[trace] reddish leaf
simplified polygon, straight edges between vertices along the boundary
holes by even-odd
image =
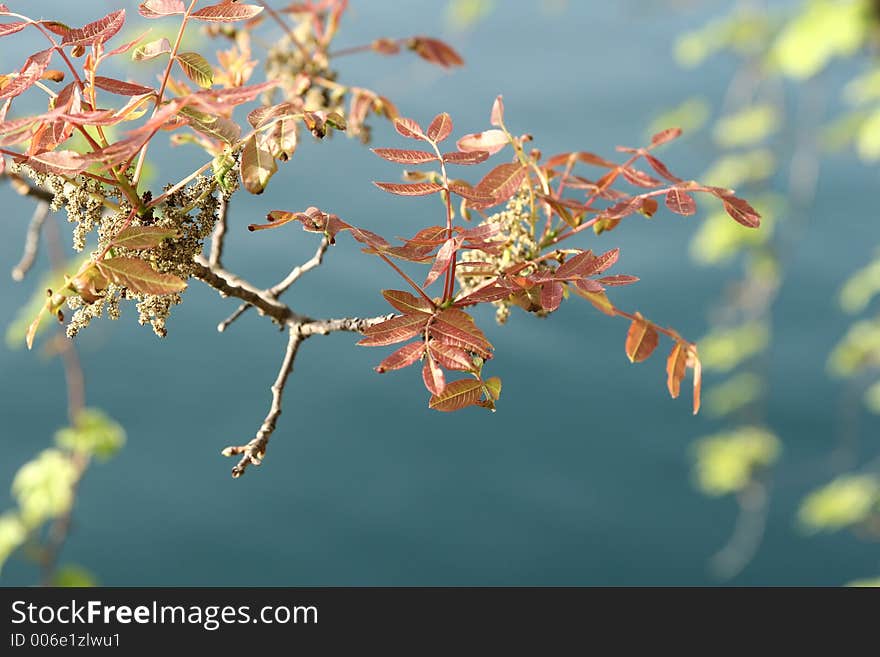
[[[494,101],[490,115],[490,124],[496,127],[500,127],[503,125],[504,113],[504,106],[502,96],[498,95]]]
[[[680,384],[685,375],[687,359],[687,350],[685,345],[681,342],[676,342],[671,351],[667,360],[667,386],[672,398],[677,398],[680,393]]]
[[[465,152],[480,151],[486,151],[491,155],[501,150],[509,143],[507,136],[502,130],[492,129],[478,133],[474,133],[463,136],[456,143],[457,148],[461,151]]]
[[[408,315],[402,315],[365,329],[362,333],[366,336],[356,344],[364,346],[384,346],[401,342],[412,338],[422,333],[430,319],[429,315],[422,313]]]
[[[478,405],[482,399],[483,385],[478,379],[462,379],[448,384],[441,395],[432,396],[429,402],[429,407],[434,410],[446,412],[456,411],[469,406]]]
[[[383,190],[390,193],[403,196],[422,196],[436,193],[444,189],[441,185],[429,182],[415,183],[396,183],[374,182],[374,185]]]
[[[420,164],[438,160],[435,154],[423,151],[391,148],[377,148],[371,150],[378,156],[389,161],[406,164]]]
[[[614,276],[609,276],[598,279],[596,282],[604,286],[620,286],[629,285],[638,282],[640,278],[630,275],[612,275]]]
[[[637,313],[636,319],[632,321],[626,337],[625,348],[626,354],[632,363],[645,361],[651,355],[656,348],[659,342],[659,334],[651,323],[646,321],[641,315]]]
[[[87,45],[104,42],[113,37],[122,27],[125,21],[125,10],[121,9],[110,14],[79,29],[71,29],[63,36],[62,45],[66,46]]]
[[[544,283],[541,287],[541,305],[544,310],[551,312],[556,310],[561,304],[563,297],[563,285],[556,281],[551,281]]]
[[[423,367],[422,373],[423,381],[428,391],[433,395],[441,395],[446,387],[445,377],[442,370],[429,351]]]
[[[425,60],[445,68],[450,68],[454,66],[462,66],[464,61],[458,53],[447,44],[439,40],[428,37],[418,36],[412,38],[407,41],[407,47]]]
[[[545,162],[544,166],[551,168],[568,164],[569,160],[573,158],[577,161],[587,164],[610,169],[615,169],[618,165],[611,161],[589,152],[574,152],[570,153],[564,153],[551,157]]]
[[[419,140],[425,140],[426,136],[424,132],[417,122],[411,119],[403,117],[398,117],[393,120],[393,124],[397,132],[403,136],[406,137]]]
[[[170,15],[183,14],[186,10],[185,6],[181,0],[148,0],[139,6],[139,13],[146,18],[158,18]]]
[[[439,278],[443,274],[447,271],[450,266],[458,248],[460,243],[455,239],[447,239],[437,254],[431,269],[427,276],[423,286],[426,288]]]
[[[397,41],[387,38],[380,38],[373,41],[370,46],[373,51],[384,55],[393,55],[400,52],[400,47]]]
[[[464,349],[433,340],[428,343],[428,348],[431,354],[439,364],[448,369],[459,371],[471,371],[475,370],[473,359]]]
[[[660,176],[673,183],[681,183],[682,179],[671,173],[664,163],[652,155],[646,153],[644,156],[646,160],[650,165]]]
[[[437,143],[441,142],[448,138],[453,129],[453,123],[449,114],[444,112],[436,116],[432,121],[427,130],[427,134],[428,138]]]
[[[257,134],[247,140],[241,153],[240,174],[245,188],[252,194],[261,194],[265,189],[270,179],[278,169],[275,160],[262,142],[257,140]]]
[[[405,314],[422,313],[429,313],[433,312],[433,307],[423,298],[415,296],[405,291],[391,290],[383,290],[382,294],[391,306]]]
[[[666,143],[678,138],[682,134],[682,130],[679,128],[671,128],[662,131],[654,135],[651,140],[651,145],[655,147]]]
[[[301,108],[289,102],[285,102],[276,105],[259,107],[251,111],[247,117],[249,123],[256,129],[266,126],[268,123],[281,117],[292,117],[301,113]]]
[[[666,195],[666,205],[668,209],[675,213],[686,216],[695,214],[697,210],[696,203],[693,197],[687,193],[679,189],[673,188]]]
[[[512,291],[509,287],[504,286],[497,283],[491,283],[458,300],[455,305],[461,307],[472,305],[479,303],[490,302],[505,299],[511,295]]]
[[[259,14],[264,8],[260,6],[243,4],[230,4],[228,1],[220,4],[205,7],[191,14],[192,18],[208,22],[233,22],[243,20],[248,20]]]
[[[528,170],[519,163],[505,163],[496,167],[491,171],[477,184],[476,191],[482,195],[490,196],[498,203],[507,200],[516,193],[526,176]]]
[[[183,291],[187,286],[186,282],[171,274],[158,272],[147,262],[138,258],[120,257],[116,257],[95,263],[99,270],[106,278],[133,291],[144,294],[163,295]]]
[[[443,161],[448,164],[473,165],[484,162],[491,155],[486,151],[471,151],[469,152],[452,152],[443,154]]]
[[[623,177],[630,183],[637,186],[649,188],[652,188],[660,185],[662,182],[639,170],[632,168],[623,168],[622,173]]]
[[[15,33],[24,29],[29,23],[21,21],[17,22],[2,24],[0,24],[0,37],[6,36]]]
[[[475,324],[470,315],[456,308],[448,308],[437,315],[431,325],[429,330],[432,335],[441,342],[466,349],[474,352],[485,358],[491,358],[492,345],[488,341],[483,333]]]
[[[44,173],[53,173],[61,175],[70,176],[75,175],[85,170],[91,164],[91,160],[84,157],[75,151],[67,150],[45,152],[25,158],[24,162],[29,166],[35,170]]]
[[[463,182],[450,182],[449,187],[450,191],[462,197],[467,200],[469,205],[475,208],[480,208],[489,207],[498,203],[495,198],[472,187],[468,184]]]
[[[693,368],[693,415],[698,414],[701,404],[701,392],[702,372],[701,363],[697,353],[697,349],[695,345],[691,345],[689,356],[690,356],[689,366]]]
[[[94,81],[95,86],[115,94],[127,96],[133,96],[156,93],[156,89],[142,85],[101,76],[95,76]]]
[[[759,228],[761,216],[749,203],[742,199],[732,196],[722,197],[725,210],[734,220],[743,225],[750,228]]]
[[[39,52],[28,57],[18,76],[10,81],[7,85],[0,89],[0,100],[7,98],[12,98],[19,95],[39,81],[51,60],[53,49],[50,48]]]
[[[420,358],[424,352],[424,343],[420,341],[410,343],[399,349],[383,360],[375,369],[379,373],[401,369],[410,366]]]

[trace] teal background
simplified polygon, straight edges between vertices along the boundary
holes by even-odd
[[[129,444],[110,464],[93,466],[81,487],[72,535],[61,559],[85,565],[106,585],[711,585],[706,559],[727,540],[736,516],[733,500],[704,498],[691,484],[688,445],[722,425],[690,414],[690,397],[672,401],[665,390],[664,358],[631,367],[622,349],[627,323],[605,317],[580,299],[566,304],[547,322],[515,312],[508,326],[498,328],[487,311],[478,317],[498,351],[488,370],[505,380],[497,414],[472,409],[449,415],[430,412],[416,369],[380,376],[371,370],[387,351],[355,347],[351,334],[308,340],[288,386],[285,411],[263,467],[234,482],[220,448],[249,440],[264,417],[285,337],[252,313],[221,336],[214,326],[238,305],[194,282],[171,318],[166,341],[137,325],[133,307],[116,323],[98,321],[78,338],[87,376],[89,400],[126,426]],[[671,57],[671,37],[713,15],[717,2],[669,10],[661,2],[572,2],[559,14],[536,1],[509,2],[467,33],[453,34],[443,24],[443,2],[354,2],[337,45],[356,45],[380,36],[431,34],[448,38],[467,59],[467,67],[448,74],[410,56],[384,58],[368,54],[340,61],[343,79],[389,95],[404,113],[426,124],[436,112],[450,111],[458,134],[485,129],[494,95],[503,92],[511,129],[532,134],[545,154],[579,148],[613,156],[615,144],[639,145],[656,113],[698,93],[715,100],[722,95],[735,63],[721,56],[695,72],[682,72]],[[842,387],[824,374],[826,356],[849,322],[836,308],[833,296],[847,274],[869,258],[876,242],[876,172],[843,155],[825,162],[808,230],[797,240],[774,316],[776,339],[769,357],[768,419],[785,443],[764,544],[734,584],[835,585],[880,571],[880,551],[845,534],[805,538],[793,524],[797,503],[807,491],[831,478]],[[372,187],[370,180],[397,180],[398,169],[352,141],[336,138],[322,144],[307,142],[261,197],[235,196],[226,265],[261,286],[271,284],[314,251],[315,237],[293,228],[250,235],[244,228],[270,209],[300,209],[313,204],[389,237],[408,234],[442,216],[431,201],[394,198]],[[662,211],[653,221],[634,219],[589,244],[594,248],[622,247],[617,272],[640,276],[640,284],[614,291],[615,301],[695,338],[705,332],[707,312],[735,270],[701,270],[687,260],[687,242],[701,216],[685,219]],[[0,357],[0,483],[6,486],[19,466],[45,447],[65,420],[65,391],[59,363],[26,351],[2,349]],[[393,273],[343,237],[319,270],[303,279],[286,297],[298,310],[315,316],[386,313],[379,289],[400,286]],[[19,257],[31,203],[0,188],[0,264],[7,272]],[[122,4],[136,23],[136,3],[39,1],[9,4],[36,15],[82,24]],[[697,176],[712,159],[712,143],[703,134],[666,148],[663,159],[681,176]],[[187,174],[205,160],[195,148],[154,147],[160,184]],[[0,281],[5,323],[31,294],[34,278],[19,285],[3,274]],[[16,68],[37,39],[20,34],[0,42],[2,69]],[[35,582],[34,568],[13,559],[0,576],[3,586]],[[405,146],[386,124],[373,121],[376,146]],[[877,418],[863,416],[861,435],[876,440]],[[827,84],[845,79],[833,68]]]

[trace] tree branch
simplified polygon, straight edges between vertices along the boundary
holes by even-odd
[[[333,332],[345,331],[348,332],[361,332],[365,329],[393,318],[394,313],[370,318],[348,318],[317,320],[308,320],[302,323],[299,327],[300,332],[303,337],[310,337],[314,335],[326,335]]]
[[[49,212],[50,206],[49,202],[45,200],[39,200],[30,221],[26,235],[23,254],[20,260],[12,270],[11,275],[14,281],[22,281],[27,273],[33,265],[35,261],[39,246],[42,229]]]
[[[228,457],[241,454],[243,456],[232,470],[233,479],[243,475],[249,465],[259,466],[264,458],[267,444],[276,427],[277,421],[282,412],[282,399],[285,386],[289,376],[293,369],[294,362],[300,346],[305,337],[301,335],[296,326],[290,326],[288,333],[288,342],[284,358],[276,380],[271,387],[272,399],[269,411],[255,437],[245,445],[237,446],[229,446],[222,451],[223,455]]]
[[[209,260],[210,266],[222,266],[222,259],[225,243],[225,237],[227,230],[227,215],[229,200],[221,194],[217,212],[217,219],[212,236]]]
[[[329,239],[325,236],[321,241],[313,257],[304,263],[294,268],[285,279],[266,291],[272,298],[276,299],[288,289],[304,274],[311,270],[316,268],[321,265],[324,256],[330,244]],[[218,332],[224,332],[228,327],[251,307],[251,304],[245,303],[240,306],[233,314],[219,324],[217,328]]]
[[[51,202],[55,196],[51,192],[30,183],[20,176],[7,172],[0,174],[0,179],[7,179],[10,183],[14,191],[23,196],[30,196],[44,202]]]

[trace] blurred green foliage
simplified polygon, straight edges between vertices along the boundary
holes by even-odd
[[[848,474],[841,476],[807,496],[802,503],[798,513],[798,519],[805,530],[812,533],[823,531],[836,531],[863,522],[880,511],[880,481],[876,476]]]
[[[742,490],[749,485],[758,470],[776,462],[781,451],[781,443],[777,437],[767,429],[755,426],[742,426],[735,429],[701,438],[695,444],[695,476],[698,487],[707,495],[718,496],[737,492]]]

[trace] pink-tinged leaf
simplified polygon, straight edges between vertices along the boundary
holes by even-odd
[[[412,119],[404,117],[398,117],[393,120],[393,125],[398,133],[405,137],[420,140],[425,140],[426,136],[424,132],[417,122]]]
[[[443,274],[448,270],[459,246],[457,239],[447,239],[439,250],[430,271],[427,276],[423,286],[426,288],[439,278]]]
[[[651,323],[645,320],[638,312],[635,320],[633,320],[628,331],[625,344],[625,350],[627,357],[634,363],[645,361],[651,355],[658,345],[659,341],[659,334]]]
[[[448,164],[471,165],[475,165],[483,162],[488,159],[490,154],[486,151],[471,151],[469,152],[452,152],[443,154],[443,161]]]
[[[449,114],[444,112],[436,116],[432,121],[427,130],[427,134],[428,138],[437,143],[441,142],[448,138],[453,129],[453,123]]]
[[[209,22],[232,22],[251,19],[263,11],[263,7],[255,5],[239,4],[230,4],[228,1],[220,4],[205,7],[191,14],[191,17],[198,20]]]
[[[153,88],[138,84],[119,80],[102,76],[95,76],[94,81],[95,86],[106,91],[119,95],[130,96],[134,96],[154,93],[158,93]]]
[[[442,394],[446,386],[445,376],[442,370],[429,351],[422,370],[423,381],[428,391],[434,396]]]
[[[164,228],[153,226],[131,226],[118,233],[111,243],[111,246],[116,246],[134,250],[142,250],[155,248],[161,244],[165,239],[177,237],[179,234],[177,230],[168,228]]]
[[[166,16],[185,13],[186,7],[181,0],[148,0],[139,5],[139,13],[146,18],[160,18]]]
[[[378,156],[389,161],[405,164],[420,164],[438,160],[435,154],[423,151],[391,148],[377,148],[371,150]]]
[[[615,264],[619,257],[619,248],[616,248],[596,257],[590,267],[586,269],[584,276],[589,276],[601,274]]]
[[[429,182],[415,183],[396,183],[374,182],[374,185],[385,191],[396,195],[407,196],[423,196],[436,193],[444,189],[441,185]]]
[[[613,169],[617,167],[617,164],[590,152],[572,152],[570,153],[564,153],[556,155],[548,159],[544,164],[545,167],[552,168],[564,165],[568,165],[569,161],[572,160],[587,164],[604,168]]]
[[[480,194],[492,197],[498,203],[505,201],[517,192],[526,176],[528,170],[519,163],[505,163],[496,167],[481,180],[476,187],[476,191]]]
[[[405,341],[422,333],[430,320],[430,316],[423,313],[399,316],[368,328],[363,331],[365,337],[356,344],[364,346],[385,346]]]
[[[146,37],[149,32],[149,29],[136,38],[106,53],[104,57],[107,58],[120,55],[125,53],[137,45]]]
[[[233,106],[249,102],[265,91],[275,87],[280,83],[276,80],[271,80],[251,85],[226,89],[208,89],[198,92],[187,97],[188,103],[199,110],[209,113],[221,114],[228,110],[229,106]]]
[[[550,281],[541,285],[541,305],[543,309],[549,312],[555,311],[561,304],[563,297],[563,285],[556,281]]]
[[[54,173],[60,175],[71,176],[80,173],[89,167],[91,160],[74,151],[68,150],[60,150],[41,153],[22,159],[25,163],[36,171],[43,173]]]
[[[591,251],[581,252],[569,258],[561,265],[557,269],[554,275],[555,278],[564,280],[576,277],[586,277],[601,274],[615,263],[619,256],[619,249],[615,249],[598,256],[594,256]]]
[[[652,155],[646,153],[644,156],[646,160],[655,171],[661,176],[667,180],[674,183],[681,183],[682,179],[671,173],[664,163]]]
[[[610,206],[604,210],[598,215],[601,219],[618,220],[630,215],[637,211],[641,208],[642,202],[640,198],[628,198],[615,204]]]
[[[672,398],[677,398],[680,393],[680,386],[686,372],[687,354],[686,346],[681,342],[676,342],[671,351],[667,359],[667,386]]]
[[[578,280],[572,289],[580,296],[586,299],[597,309],[607,315],[612,317],[616,316],[615,308],[603,290],[596,291],[592,289],[589,284],[596,282],[587,280]]]
[[[383,360],[375,369],[379,373],[401,369],[409,366],[415,363],[423,355],[425,350],[423,341],[416,341],[408,344],[402,347]]]
[[[701,393],[702,373],[701,362],[698,356],[696,345],[691,345],[689,353],[689,361],[688,365],[693,368],[693,414],[697,415],[701,406]]]
[[[460,307],[505,299],[512,294],[512,290],[505,286],[495,283],[491,283],[458,300],[455,305]]]
[[[464,61],[458,53],[449,45],[437,39],[421,36],[417,36],[408,40],[406,44],[409,49],[413,51],[425,60],[438,65],[444,68],[450,68],[456,66],[462,66]]]
[[[171,52],[171,44],[167,38],[163,37],[161,38],[141,45],[134,49],[132,56],[132,61],[146,61]]]
[[[157,272],[147,261],[138,258],[120,257],[116,257],[96,262],[97,269],[108,279],[131,290],[142,294],[163,295],[183,291],[187,286],[186,282],[173,274]]]
[[[429,331],[434,338],[446,344],[463,348],[474,352],[487,359],[491,357],[492,345],[488,341],[483,333],[475,324],[470,315],[456,308],[448,308],[437,315],[431,325]]]
[[[490,116],[490,124],[496,127],[502,127],[504,116],[504,106],[502,96],[498,94],[493,104]]]
[[[623,176],[630,184],[642,187],[651,188],[659,186],[662,182],[641,171],[633,168],[625,168],[621,170]]]
[[[462,379],[448,384],[441,395],[432,396],[429,402],[429,409],[445,412],[450,412],[462,409],[470,406],[479,405],[481,401],[484,387],[481,381],[474,379]]]
[[[51,48],[34,54],[28,57],[18,76],[10,81],[7,85],[0,89],[0,100],[7,98],[12,98],[19,95],[39,81],[47,68],[51,60],[53,50]]]
[[[285,102],[276,105],[259,107],[251,111],[247,117],[249,122],[256,130],[281,117],[291,117],[302,114],[302,108],[289,102]]]
[[[383,290],[382,294],[391,306],[405,314],[424,313],[432,313],[434,309],[424,298],[413,295],[405,291],[393,290]]]
[[[431,354],[441,366],[454,371],[475,371],[476,369],[473,359],[468,352],[461,348],[449,345],[433,340],[428,343],[428,348]]]
[[[247,191],[253,194],[261,194],[265,189],[270,179],[277,170],[277,165],[271,153],[267,150],[262,142],[257,140],[255,135],[247,140],[241,154],[240,172],[243,184]]]
[[[62,46],[90,45],[107,41],[115,35],[122,27],[125,21],[125,9],[120,9],[79,29],[72,29],[63,36]]]
[[[597,279],[596,282],[604,286],[623,286],[633,284],[641,280],[637,277],[629,275],[614,275]]]
[[[696,202],[692,196],[685,192],[679,189],[673,188],[666,195],[665,203],[669,210],[677,214],[688,216],[695,214],[697,210]]]
[[[6,36],[15,33],[24,29],[28,24],[27,22],[20,21],[22,22],[16,22],[4,24],[0,24],[0,37]]]
[[[761,216],[747,201],[733,196],[723,196],[722,198],[725,211],[736,221],[744,226],[751,228],[759,228]]]
[[[450,182],[449,187],[450,191],[460,196],[468,201],[468,205],[475,208],[482,208],[489,207],[498,203],[494,197],[488,194],[484,193],[464,182]]]
[[[203,89],[207,89],[211,87],[213,83],[214,72],[209,62],[200,54],[193,52],[183,52],[177,54],[176,59],[180,65],[183,71],[189,79]]]
[[[478,133],[474,133],[463,136],[456,143],[457,149],[464,152],[481,151],[486,151],[491,155],[496,153],[505,147],[509,142],[507,135],[503,131],[496,129],[491,129]]]
[[[681,136],[682,132],[681,128],[670,128],[653,135],[651,142],[652,148],[669,142]]]

